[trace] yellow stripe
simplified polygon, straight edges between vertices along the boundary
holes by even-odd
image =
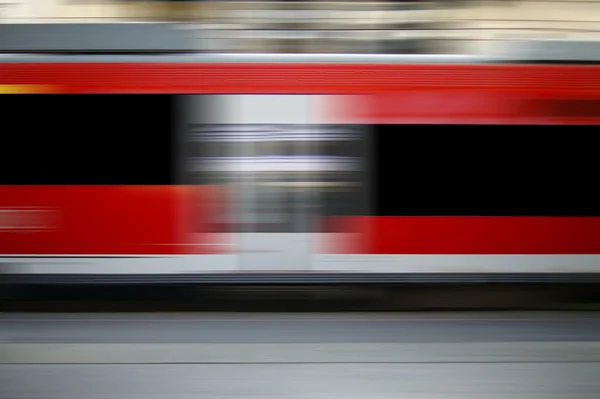
[[[0,84],[0,94],[29,94],[50,93],[57,92],[56,88],[52,86],[46,85],[4,85]]]

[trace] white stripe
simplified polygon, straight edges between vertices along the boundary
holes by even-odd
[[[341,273],[348,272],[375,273],[600,273],[600,255],[365,255],[313,254],[303,271]],[[194,255],[166,256],[145,255],[123,258],[118,255],[83,258],[79,256],[65,254],[47,258],[27,257],[23,255],[5,255],[0,258],[0,269],[21,274],[37,274],[41,273],[62,274],[161,274],[234,272],[240,270],[238,266],[244,254]],[[284,264],[280,271],[287,271]],[[285,252],[281,251],[282,256],[285,260]],[[245,272],[262,270],[249,270],[245,268]],[[16,259],[10,256],[23,256]]]
[[[201,273],[210,272],[215,273],[232,272],[238,270],[238,256],[229,254],[217,254],[219,255],[147,256],[120,258],[116,256],[97,258],[90,257],[82,258],[74,256],[58,256],[50,258],[0,258],[0,268],[4,268],[8,265],[8,272],[18,274],[43,274],[120,275],[133,274],[148,275]]]
[[[323,272],[353,272],[376,273],[595,273],[600,272],[600,255],[458,255],[334,255],[316,255],[313,260],[313,270]]]
[[[216,160],[206,160],[196,162],[196,169],[200,171],[214,171],[241,172],[260,172],[285,171],[289,172],[324,171],[354,171],[358,169],[358,162],[343,160],[339,160],[313,157],[290,157],[290,159],[280,158],[272,159],[257,158],[223,158]]]

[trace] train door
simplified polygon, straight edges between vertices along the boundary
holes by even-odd
[[[318,203],[306,182],[312,178],[312,163],[313,143],[303,138],[313,125],[311,111],[310,96],[248,95],[207,95],[193,97],[188,103],[188,138],[185,151],[192,171],[194,185],[217,187],[221,193],[227,193],[227,215],[220,215],[221,223],[208,228],[213,235],[227,234],[235,258],[236,270],[247,271],[304,271],[310,269],[311,257],[311,235],[315,230],[314,220]],[[196,207],[206,207],[206,202],[199,201]]]
[[[241,154],[240,170],[236,184],[239,233],[239,265],[242,271],[298,271],[310,269],[312,235],[316,229],[315,220],[318,202],[308,183],[313,177],[311,159],[312,146],[310,142],[303,141],[296,139],[308,125],[255,125],[239,127],[252,139],[241,139],[236,142]]]
[[[312,153],[314,144],[307,138],[315,123],[311,107],[311,96],[249,95],[235,98],[238,137],[235,141],[236,153],[240,160],[237,165],[238,177],[235,185],[237,204],[239,259],[240,271],[306,271],[311,269],[312,235],[316,227],[314,223],[317,203],[310,190],[303,182],[310,181],[313,175]]]
[[[358,183],[355,176],[358,166],[356,133],[348,126],[319,124],[316,116],[314,96],[288,95],[226,95],[222,96],[199,96],[205,99],[197,102],[192,120],[198,121],[189,131],[188,155],[189,161],[199,179],[194,184],[215,187],[222,193],[226,193],[226,212],[218,215],[220,221],[208,230],[216,236],[225,233],[235,256],[235,269],[241,271],[311,271],[319,245],[323,238],[324,217],[350,215],[345,207],[358,204],[360,198],[348,191],[348,184]],[[197,206],[204,209],[208,203],[200,201]]]

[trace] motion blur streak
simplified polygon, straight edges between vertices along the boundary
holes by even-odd
[[[0,176],[0,219],[15,225],[0,225],[0,259],[22,276],[58,275],[83,281],[97,274],[113,280],[169,275],[230,273],[235,277],[268,278],[264,272],[294,283],[290,273],[324,272],[359,281],[369,274],[445,274],[460,282],[463,273],[505,274],[507,279],[555,277],[598,272],[600,208],[593,182],[592,142],[599,120],[590,107],[581,110],[574,105],[598,101],[600,94],[596,66],[445,65],[313,64],[253,64],[255,80],[250,84],[247,66],[231,63],[218,70],[211,63],[164,64],[173,74],[162,75],[159,64],[107,64],[103,70],[82,61],[69,64],[0,64],[10,80],[47,79],[62,79],[64,91],[81,90],[86,77],[100,76],[113,94],[1,95],[6,123],[23,128],[2,138],[4,147],[12,150],[1,160],[3,169],[19,171]],[[304,89],[308,94],[230,94],[232,81],[219,88],[235,71],[241,73],[235,84],[255,86],[252,91],[273,89],[270,77],[284,71],[296,80],[277,82],[279,92],[298,91],[297,82],[306,79],[321,88]],[[53,107],[66,109],[93,123],[85,127],[87,136],[95,138],[93,147],[83,142],[80,122],[57,117]],[[168,90],[187,92],[204,81],[214,86],[214,93],[201,95],[163,94]],[[153,80],[156,94],[114,94]],[[559,164],[555,157],[571,152],[579,154],[572,162]],[[18,112],[27,109],[37,117],[23,125]],[[545,137],[544,147],[529,135],[534,132]],[[215,76],[201,77],[202,68],[210,68]],[[331,94],[309,94],[327,89],[334,90]],[[376,89],[387,78],[391,86]],[[353,88],[357,93],[347,96],[340,94]],[[360,72],[351,76],[343,70]]]

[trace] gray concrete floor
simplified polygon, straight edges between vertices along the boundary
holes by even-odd
[[[268,398],[323,399],[354,398],[377,399],[472,399],[529,399],[600,398],[600,318],[592,315],[545,314],[418,315],[125,315],[13,315],[0,317],[0,399],[173,398]]]
[[[540,314],[536,313],[472,314],[439,315],[347,314],[323,314],[313,315],[291,314],[240,314],[206,315],[202,314],[160,315],[10,315],[0,316],[0,343],[219,343],[406,343],[459,342],[520,342],[595,341],[600,340],[600,315],[565,313]]]

